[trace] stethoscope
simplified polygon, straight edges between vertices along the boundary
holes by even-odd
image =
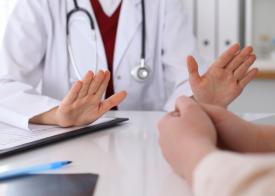
[[[141,0],[142,8],[142,28],[141,53],[140,64],[136,66],[131,70],[131,74],[133,78],[140,82],[142,82],[148,79],[151,75],[151,68],[147,65],[145,64],[146,54],[146,36],[145,5],[144,0]],[[67,15],[66,33],[67,35],[67,47],[69,55],[70,60],[73,68],[79,80],[83,79],[82,78],[76,63],[76,61],[73,54],[72,46],[70,40],[70,20],[72,16],[73,15],[79,12],[83,13],[87,16],[89,20],[89,24],[92,31],[95,32],[95,26],[94,21],[91,15],[86,9],[79,7],[77,0],[73,0],[74,5],[74,9],[71,10]],[[98,70],[98,58],[96,54],[96,65],[95,72],[99,71]],[[96,34],[94,33],[94,38],[96,43]],[[97,43],[95,48],[97,52]]]

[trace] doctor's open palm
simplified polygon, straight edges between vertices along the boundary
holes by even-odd
[[[239,96],[248,83],[254,79],[257,74],[258,70],[256,68],[249,70],[249,69],[256,59],[256,57],[253,53],[253,47],[247,47],[240,51],[240,44],[236,44],[231,47],[218,58],[212,65],[204,75],[200,76],[198,72],[198,65],[195,59],[191,56],[188,57],[187,61],[189,73],[189,78],[191,87],[194,94],[194,97],[198,102],[203,103],[219,105],[225,107],[227,107],[233,100]]]
[[[126,92],[123,91],[115,94],[102,102],[102,98],[107,88],[110,77],[110,72],[108,71],[104,72],[100,70],[95,76],[90,70],[82,81],[77,81],[73,86],[66,97],[62,101],[60,105],[50,111],[37,116],[31,119],[31,123],[40,124],[46,124],[57,125],[63,127],[68,127],[85,125],[93,123],[95,121],[112,108],[116,106],[123,101],[126,96]]]

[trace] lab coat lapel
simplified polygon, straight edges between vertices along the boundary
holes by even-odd
[[[121,63],[122,59],[126,52],[129,45],[133,39],[140,26],[142,21],[142,17],[140,7],[139,9],[140,0],[123,0],[120,14],[116,40],[115,50],[114,57],[114,64],[113,62],[114,73],[118,68]]]
[[[107,69],[107,61],[104,47],[100,31],[99,32],[99,27],[93,10],[91,4],[90,0],[78,0],[78,3],[80,7],[86,9],[91,15],[94,21],[95,27],[96,39],[97,47],[97,51],[90,51],[92,52],[96,52],[99,59],[98,64],[99,62],[98,68],[101,69]],[[74,7],[73,0],[67,0],[68,4],[68,12]],[[87,53],[87,51],[83,51],[83,54]],[[87,41],[87,45],[88,44],[91,42]],[[95,67],[96,65],[91,65]],[[99,71],[98,69],[97,71]]]

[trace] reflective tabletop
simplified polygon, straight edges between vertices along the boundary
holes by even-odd
[[[175,174],[165,160],[161,153],[158,143],[158,136],[157,123],[164,113],[160,112],[136,112],[132,111],[124,112],[120,111],[118,112],[110,112],[105,116],[112,117],[126,117],[131,120],[118,126],[105,131],[86,135],[23,153],[22,153],[0,160],[0,172],[22,167],[63,160],[72,160],[72,164],[59,170],[54,173],[64,173],[68,174],[77,173],[92,173],[99,174],[99,180],[96,189],[95,196],[192,196],[190,188],[184,180]],[[241,116],[247,120],[256,120],[260,118],[271,116],[273,114],[246,114]],[[0,191],[0,195],[6,195],[5,189],[1,186]]]
[[[12,169],[62,160],[72,160],[72,164],[57,171],[52,173],[92,173],[99,174],[99,180],[96,189],[95,196],[166,196],[170,195],[177,196],[187,196],[192,195],[189,187],[184,180],[177,176],[166,162],[161,153],[158,143],[158,136],[157,123],[164,113],[160,112],[122,112],[110,112],[105,116],[112,117],[129,117],[129,121],[118,126],[99,133],[89,134],[65,141],[9,157],[0,160],[0,172]],[[3,186],[0,195],[5,195]]]

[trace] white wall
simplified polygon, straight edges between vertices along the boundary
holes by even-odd
[[[235,111],[233,112],[244,113],[248,112],[251,113],[275,113],[275,80],[256,80],[252,82],[251,82],[244,91],[239,98],[234,101],[230,106],[230,110]]]

